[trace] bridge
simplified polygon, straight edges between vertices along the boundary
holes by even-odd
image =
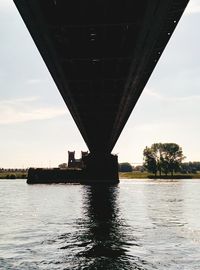
[[[189,0],[103,0],[14,0],[20,13],[64,100],[90,151],[87,160],[85,160],[87,177],[95,179],[109,179],[117,182],[117,157],[112,155],[111,152],[160,57],[172,34]]]

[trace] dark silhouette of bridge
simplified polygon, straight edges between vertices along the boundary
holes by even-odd
[[[111,152],[135,105],[161,55],[173,32],[189,0],[70,0],[14,0],[17,7],[64,100],[90,151],[88,158],[85,162],[90,178],[119,179],[116,173],[117,163],[117,157],[112,156]],[[99,172],[103,170],[103,175]]]

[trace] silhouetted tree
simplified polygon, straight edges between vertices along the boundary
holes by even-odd
[[[67,163],[63,163],[58,166],[61,170],[62,169],[67,168],[67,166],[68,168]]]
[[[181,164],[180,172],[181,171],[183,173],[198,173],[196,172],[200,171],[200,162],[194,161],[196,162],[185,162]]]
[[[170,172],[172,176],[174,172],[178,171],[183,160],[185,158],[183,154],[182,149],[178,144],[172,143],[156,143],[151,146],[152,147],[147,147],[145,148],[143,153],[144,157],[144,167],[150,172],[154,173],[156,177],[158,171],[160,176],[163,171],[166,175]]]
[[[143,154],[144,156],[144,163],[143,165],[146,170],[155,174],[156,177],[158,169],[157,162],[155,156],[155,154],[152,148],[146,147],[144,150]]]
[[[120,163],[119,166],[119,172],[132,172],[133,170],[133,169],[130,163],[126,162],[122,163]]]
[[[185,157],[184,157],[182,149],[178,144],[174,143],[165,143],[163,144],[162,145],[162,157],[163,159],[162,170],[167,174],[169,171],[173,177],[173,173],[178,171],[180,168],[180,166]]]

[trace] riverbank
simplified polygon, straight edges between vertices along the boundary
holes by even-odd
[[[147,172],[144,172],[134,171],[132,172],[119,172],[119,179],[161,179],[159,178],[166,179],[172,179],[172,177],[170,175],[166,176],[164,175],[155,177],[154,175]],[[8,172],[3,171],[5,172],[0,172],[0,179],[27,179],[27,172],[19,171],[6,171]],[[174,179],[200,179],[200,173],[195,173],[197,174],[175,174],[173,178]]]
[[[200,179],[200,173],[190,174],[182,174],[178,173],[173,176],[173,177],[170,175],[167,176],[165,175],[155,177],[155,175],[147,172],[138,172],[132,171],[134,172],[119,172],[119,178],[122,179]]]
[[[27,177],[27,172],[21,171],[2,171],[4,172],[0,172],[0,179],[26,179]]]

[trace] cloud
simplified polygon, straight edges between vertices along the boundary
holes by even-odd
[[[158,93],[154,90],[150,88],[145,88],[144,93],[144,95],[154,97],[158,99],[162,99],[163,97]]]
[[[164,96],[160,94],[156,91],[154,89],[146,88],[144,91],[144,96],[148,96],[154,98],[158,99],[157,100],[173,102],[195,102],[200,101],[200,95],[181,96],[180,97],[172,96]]]
[[[29,79],[29,81],[28,79],[26,83],[29,84],[37,84],[43,81],[40,79]]]
[[[191,102],[196,102],[194,101],[199,102],[200,98],[200,95],[192,95],[190,96],[177,97],[171,98],[171,100],[176,101]]]
[[[200,13],[200,1],[198,0],[191,0],[186,8],[185,13],[189,15],[197,13]]]
[[[20,98],[8,100],[1,100],[0,102],[0,106],[11,105],[19,106],[24,105],[27,103],[39,100],[39,97],[35,96],[32,97]]]
[[[55,107],[43,107],[38,108],[38,105],[34,103],[40,98],[37,97],[30,97],[26,98],[22,98],[10,100],[6,100],[0,101],[0,125],[19,123],[32,121],[35,120],[43,120],[50,119],[66,114],[67,110]]]
[[[5,11],[9,11],[7,10],[12,11],[13,11],[13,7],[15,7],[15,5],[13,1],[11,0],[0,0],[0,12]]]

